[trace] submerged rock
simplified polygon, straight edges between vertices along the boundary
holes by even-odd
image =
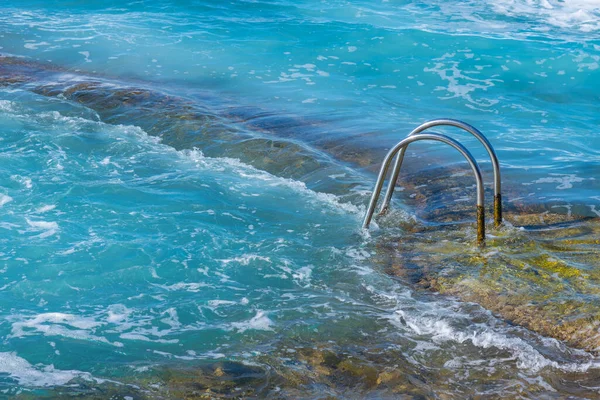
[[[262,170],[281,177],[302,181],[311,189],[348,196],[350,201],[357,196],[350,190],[360,185],[356,180],[346,176],[344,166],[332,160],[330,156],[307,146],[296,140],[307,135],[307,129],[317,132],[316,121],[305,121],[295,116],[276,116],[259,110],[242,107],[222,107],[221,100],[205,95],[204,102],[171,95],[139,84],[125,83],[95,75],[74,74],[51,64],[40,63],[22,58],[0,56],[0,85],[24,89],[44,96],[61,98],[84,106],[96,112],[102,123],[132,125],[142,128],[148,135],[160,137],[162,142],[178,150],[199,149],[205,157],[231,157]],[[351,149],[335,140],[321,140],[321,149],[330,149],[332,154],[342,160],[352,161],[359,165],[368,165],[359,158],[366,153]]]
[[[471,224],[465,229],[465,221],[474,221],[474,204],[452,201],[466,195],[464,190],[440,190],[441,181],[420,177],[427,182],[427,186],[411,186],[407,186],[409,191],[419,191],[420,196],[413,196],[411,200],[419,216],[427,220],[426,224],[415,224],[412,218],[393,214],[380,219],[380,224],[387,226],[400,226],[401,233],[390,234],[377,238],[377,260],[388,272],[401,278],[412,285],[456,297],[463,301],[477,303],[509,322],[523,326],[542,335],[558,339],[571,346],[600,354],[600,237],[600,219],[552,212],[552,205],[532,205],[509,202],[505,210],[505,225],[497,230],[488,225],[488,240],[485,248],[481,249],[474,245],[475,231]],[[439,204],[448,204],[442,210]]]
[[[430,398],[451,399],[474,398],[506,398],[495,393],[483,395],[499,383],[512,378],[512,371],[504,368],[463,369],[459,364],[452,368],[447,366],[449,360],[442,354],[431,365],[439,368],[420,368],[415,361],[407,359],[400,350],[371,347],[366,339],[349,347],[341,348],[330,343],[316,342],[309,346],[288,342],[286,346],[260,356],[251,362],[233,361],[199,362],[195,364],[162,366],[135,376],[124,377],[122,381],[88,382],[73,381],[67,386],[20,394],[15,398],[25,400],[36,398],[69,399],[75,398],[88,400],[103,399],[240,399],[258,398],[281,399],[309,398],[328,399],[364,398],[421,400]],[[511,392],[514,397],[549,396],[548,386],[542,381],[531,379],[524,381]],[[467,378],[471,384],[460,383]],[[295,348],[291,354],[289,348]]]
[[[387,150],[376,143],[366,147],[360,142],[360,137],[369,137],[371,133],[367,132],[347,140],[334,133],[328,122],[308,119],[293,115],[281,115],[256,107],[229,104],[215,94],[198,94],[195,100],[166,93],[138,82],[124,82],[98,74],[72,72],[52,64],[33,61],[29,59],[0,55],[0,85],[25,89],[44,96],[56,97],[80,104],[96,112],[103,123],[136,125],[150,135],[160,137],[164,143],[178,150],[197,148],[209,157],[232,157],[257,168],[279,176],[305,182],[311,189],[347,196],[349,201],[366,203],[366,196],[353,193],[353,189],[364,188],[365,183],[354,177],[341,177],[346,172],[339,161],[346,162],[369,172],[377,171]],[[457,216],[454,209],[451,216],[443,205],[471,201],[462,188],[475,185],[470,171],[466,171],[464,162],[444,168],[432,168],[428,165],[444,164],[443,160],[429,159],[426,166],[423,161],[413,162],[409,154],[404,166],[400,184],[412,197],[404,197],[407,204],[436,218],[441,222],[449,222]],[[503,194],[506,209],[515,206],[525,207],[526,189],[521,185],[504,182]],[[569,211],[573,215],[592,216],[591,211],[582,206],[576,207]],[[554,215],[560,204],[548,203],[544,206]],[[522,204],[511,204],[511,199],[521,199]],[[485,196],[492,198],[489,186]],[[538,205],[533,205],[535,212],[539,214]],[[366,186],[370,189],[373,182],[367,182]]]
[[[388,228],[376,241],[375,262],[391,274],[397,276],[413,286],[456,297],[463,301],[477,303],[503,319],[548,337],[556,338],[573,347],[600,354],[600,218],[585,217],[585,210],[570,209],[570,213],[557,213],[558,204],[530,204],[523,201],[521,194],[509,186],[503,194],[505,223],[503,227],[494,230],[491,223],[491,204],[486,204],[488,220],[486,248],[480,249],[475,244],[475,205],[473,179],[464,169],[446,168],[435,168],[411,174],[400,182],[401,188],[396,195],[414,211],[413,215],[394,211],[378,219],[379,225]],[[493,194],[488,187],[485,198],[491,199]]]

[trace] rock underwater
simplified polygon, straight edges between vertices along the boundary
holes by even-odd
[[[460,300],[479,304],[501,318],[529,329],[542,335],[558,339],[573,347],[600,354],[600,219],[572,214],[558,214],[554,204],[534,205],[511,202],[505,205],[505,225],[495,230],[488,224],[486,248],[480,249],[474,245],[474,227],[464,229],[462,221],[474,219],[474,205],[461,201],[468,194],[464,188],[469,186],[469,179],[458,171],[411,176],[402,186],[413,197],[403,196],[416,212],[414,217],[383,216],[380,220],[381,226],[401,225],[402,232],[394,234],[391,228],[375,245],[377,262],[389,273],[400,277],[413,285],[456,297]],[[426,218],[426,223],[415,224],[413,219]],[[518,194],[509,192],[505,198],[519,198]],[[443,190],[452,186],[455,190]]]

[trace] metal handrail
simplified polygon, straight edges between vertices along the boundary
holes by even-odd
[[[477,243],[484,246],[485,240],[485,221],[484,198],[484,191],[482,175],[477,163],[471,154],[466,148],[456,141],[447,136],[433,133],[422,133],[424,134],[413,135],[406,138],[397,144],[389,151],[384,160],[375,185],[363,223],[363,228],[368,230],[380,194],[391,162],[398,152],[404,149],[411,143],[424,140],[430,140],[442,142],[451,146],[458,150],[468,161],[476,177],[477,191]]]
[[[458,120],[442,118],[429,121],[424,123],[412,131],[408,136],[416,135],[432,127],[439,126],[454,126],[470,133],[478,139],[483,145],[489,154],[492,163],[494,174],[494,225],[497,227],[501,225],[502,221],[501,177],[500,172],[499,162],[495,152],[491,144],[483,134],[476,128],[464,122]],[[379,214],[380,215],[384,214],[387,210],[393,194],[403,161],[406,150],[406,147],[401,149],[400,153],[396,161],[394,168]]]

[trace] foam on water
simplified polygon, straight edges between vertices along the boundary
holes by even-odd
[[[5,205],[13,200],[12,197],[11,197],[7,195],[1,194],[0,197],[0,207]]]
[[[225,170],[226,167],[243,178],[262,181],[272,187],[283,186],[303,195],[307,195],[314,199],[316,203],[322,206],[327,205],[330,209],[351,214],[359,214],[364,213],[364,208],[347,202],[341,202],[338,196],[328,193],[318,192],[308,189],[304,182],[291,179],[278,177],[243,163],[236,159],[224,157],[216,158],[205,157],[201,151],[197,149],[191,150],[182,150],[181,154],[198,164],[216,170]]]
[[[257,330],[261,330],[272,331],[273,329],[272,327],[273,323],[268,317],[263,310],[258,310],[255,316],[249,320],[245,322],[241,322],[233,323],[232,327],[242,333],[250,329]]]
[[[338,196],[321,194],[306,188],[305,184],[277,177],[230,158],[209,158],[194,150],[176,151],[134,126],[113,126],[75,116],[66,116],[57,111],[39,113],[20,104],[20,111],[1,115],[17,127],[6,132],[5,140],[22,149],[11,156],[18,166],[13,176],[31,176],[32,185],[12,185],[8,190],[17,200],[3,202],[5,207],[14,204],[7,214],[22,235],[17,241],[33,240],[38,248],[26,258],[18,256],[29,251],[16,246],[6,274],[16,280],[3,288],[3,297],[20,297],[21,289],[36,299],[32,305],[26,301],[9,315],[10,331],[3,333],[6,339],[18,344],[43,336],[58,344],[50,349],[57,363],[70,363],[60,348],[65,344],[86,343],[99,353],[110,352],[105,346],[144,352],[152,344],[154,354],[188,360],[197,358],[179,354],[178,343],[187,342],[186,333],[213,330],[244,335],[250,331],[275,332],[277,325],[267,311],[268,302],[259,303],[253,291],[262,292],[261,280],[287,279],[305,287],[310,280],[314,261],[306,264],[305,255],[295,260],[289,237],[290,225],[261,229],[263,222],[253,214],[261,214],[262,198],[290,199],[300,219],[322,231],[321,223],[334,218],[344,225],[353,226],[358,207],[339,200]],[[146,220],[147,227],[159,226],[158,235],[176,243],[164,256],[142,243],[149,239],[142,233],[128,239],[115,240],[114,236],[127,235],[133,230],[128,220]],[[197,199],[199,206],[173,207],[159,199],[176,199],[199,190],[209,191]],[[202,320],[207,308],[200,306],[196,309],[168,298],[186,298],[199,294],[213,314],[213,323]],[[133,296],[110,283],[114,273],[130,275],[127,285],[134,284],[143,292]],[[101,253],[124,250],[133,244],[133,262],[121,266]],[[104,194],[134,189],[140,193],[135,211],[120,203],[125,197]],[[52,369],[44,369],[57,384],[64,384],[81,375],[67,368],[64,374]],[[322,235],[293,222],[299,244]],[[223,232],[211,220],[222,215],[229,217],[231,226],[242,226],[243,230]],[[43,259],[44,269],[27,269],[20,278],[15,263],[20,261],[37,266]],[[97,287],[118,303],[106,306],[92,295]],[[278,244],[267,257],[262,247],[270,248],[266,235],[273,228]],[[180,214],[207,220],[191,229]],[[319,209],[319,224],[313,223],[305,207]],[[79,203],[79,195],[68,195],[83,189],[91,202]],[[33,385],[16,372],[10,375],[25,387]],[[244,278],[239,268],[250,271],[258,266],[259,270]],[[215,348],[210,345],[203,352],[196,348],[199,358],[206,358],[205,352]],[[202,258],[219,241],[213,257]],[[206,196],[214,192],[214,198],[228,203],[225,207]],[[48,195],[40,197],[42,187],[49,187]],[[239,192],[259,195],[239,198]],[[209,343],[223,340],[218,333]],[[203,211],[203,201],[214,203]],[[148,302],[156,304],[148,310],[143,304]],[[179,225],[180,231],[171,231],[171,225]],[[250,239],[256,230],[261,239]],[[152,194],[152,200],[143,196],[146,191]],[[282,225],[280,220],[272,220],[271,224]],[[218,229],[209,233],[209,225]],[[235,347],[244,346],[239,339]]]
[[[39,334],[51,337],[62,337],[80,340],[96,341],[113,345],[121,348],[123,344],[118,342],[110,343],[106,338],[93,335],[89,333],[102,324],[86,317],[78,317],[74,315],[54,312],[41,314],[34,317],[12,323],[12,331],[8,338],[21,338],[27,336]],[[20,317],[16,316],[10,316],[14,319]]]
[[[485,318],[485,322],[474,322],[471,315],[463,310],[462,306],[449,300],[440,299],[432,302],[421,302],[413,298],[413,294],[407,290],[399,291],[380,284],[376,287],[371,285],[365,287],[381,305],[385,304],[389,311],[381,316],[387,320],[419,344],[413,351],[420,355],[458,344],[471,346],[482,349],[493,349],[493,353],[472,354],[469,363],[481,363],[490,365],[515,361],[515,366],[528,374],[535,375],[546,368],[567,372],[584,372],[600,368],[600,362],[591,354],[578,350],[570,349],[554,339],[532,336],[521,328],[504,325],[488,314]],[[547,356],[548,349],[555,349],[564,359],[577,358],[577,362],[558,361]],[[364,275],[364,267],[361,267],[360,275]],[[540,352],[539,343],[544,343]],[[365,258],[359,256],[357,260]]]
[[[600,2],[596,0],[571,0],[567,1],[545,0],[509,0],[507,1],[495,1],[491,3],[496,12],[509,16],[526,17],[543,21],[550,26],[565,29],[575,29],[587,33],[600,31]]]
[[[392,322],[402,327],[407,326],[417,334],[430,336],[434,343],[442,343],[447,341],[461,344],[468,342],[477,347],[485,349],[492,348],[508,351],[517,362],[517,367],[534,374],[545,368],[549,367],[568,372],[585,372],[591,369],[600,369],[600,363],[590,356],[588,361],[576,363],[562,363],[547,358],[526,341],[519,337],[512,336],[506,332],[495,332],[486,325],[474,324],[458,329],[452,326],[449,321],[464,317],[456,314],[444,317],[437,313],[433,315],[423,315],[407,314],[402,310],[398,310],[395,315],[390,318]]]
[[[7,39],[3,51],[51,61],[75,72],[57,73],[59,79],[78,83],[86,79],[76,71],[94,72],[107,76],[131,76],[155,82],[167,91],[192,98],[204,98],[206,90],[215,90],[220,103],[215,112],[228,111],[230,106],[260,105],[256,116],[249,116],[249,124],[272,124],[270,118],[279,113],[303,116],[310,125],[322,126],[324,132],[300,137],[308,141],[320,142],[324,133],[328,138],[345,140],[358,149],[366,147],[389,148],[419,123],[435,117],[459,117],[477,127],[491,139],[503,164],[505,182],[532,183],[529,202],[547,202],[544,193],[552,190],[550,174],[571,174],[576,169],[579,180],[556,195],[557,200],[578,204],[588,216],[596,215],[589,207],[599,208],[594,197],[599,182],[591,180],[598,162],[597,137],[588,134],[598,126],[595,108],[600,58],[599,4],[595,1],[507,0],[490,2],[466,1],[357,2],[316,6],[310,1],[240,2],[224,8],[203,2],[188,5],[183,13],[168,0],[162,0],[151,5],[91,3],[63,10],[59,1],[50,11],[36,0],[28,0],[9,5],[0,22]],[[253,29],[258,5],[264,6],[261,29]],[[212,39],[212,34],[226,37],[230,47]],[[441,150],[433,149],[429,155],[448,158]],[[304,32],[307,25],[315,34],[307,37]],[[24,44],[50,44],[26,49]],[[567,135],[571,141],[568,147],[562,144]]]
[[[4,373],[8,374],[14,379],[18,381],[20,385],[32,387],[44,387],[60,385],[64,385],[77,378],[89,381],[96,380],[88,373],[75,370],[61,370],[55,369],[53,365],[42,366],[44,365],[34,366],[13,352],[4,352],[0,354],[0,373]]]

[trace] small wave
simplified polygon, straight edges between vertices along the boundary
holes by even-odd
[[[364,212],[364,207],[357,206],[351,203],[342,202],[339,197],[333,194],[314,191],[308,188],[304,182],[294,180],[275,176],[267,172],[257,169],[234,158],[223,157],[217,158],[207,157],[198,149],[180,151],[183,156],[190,159],[196,163],[209,168],[217,170],[221,170],[226,167],[242,177],[267,182],[268,185],[273,187],[282,186],[291,189],[296,192],[306,195],[323,204],[328,205],[331,209],[357,215]]]
[[[37,364],[35,367],[26,360],[20,357],[14,352],[2,352],[0,355],[0,373],[8,374],[12,378],[18,381],[20,385],[31,387],[49,387],[59,385],[64,385],[76,378],[82,379],[88,381],[95,381],[101,384],[101,380],[94,378],[89,373],[76,370],[63,370],[57,369],[52,365],[42,366]]]
[[[520,17],[525,16],[554,27],[571,30],[576,29],[582,32],[593,32],[600,31],[600,2],[596,0],[571,0],[567,1],[553,0],[504,0],[492,2],[493,7],[498,13],[510,16],[516,16]]]
[[[576,363],[563,363],[548,359],[526,341],[517,337],[512,337],[503,333],[492,331],[490,327],[474,323],[470,328],[459,329],[454,327],[445,319],[439,316],[421,315],[414,315],[403,310],[398,310],[389,320],[398,326],[406,326],[418,335],[424,335],[431,336],[432,340],[439,343],[446,342],[464,343],[468,342],[477,347],[485,349],[492,348],[509,352],[516,361],[517,367],[535,374],[545,368],[549,367],[566,372],[585,372],[591,369],[600,369],[600,362],[591,360],[586,362]]]
[[[59,227],[57,223],[53,221],[42,221],[44,220],[33,221],[27,218],[26,219],[26,223],[32,228],[30,229],[37,232],[41,231],[42,232],[35,237],[42,239],[55,235],[59,231]]]
[[[9,196],[4,194],[0,194],[0,207],[1,207],[10,202],[13,201],[13,198]]]
[[[8,113],[14,113],[15,111],[15,103],[11,101],[7,100],[0,100],[0,111],[2,111]]]
[[[227,265],[231,263],[234,263],[245,266],[249,265],[252,262],[256,260],[263,261],[271,264],[271,258],[255,254],[245,254],[241,256],[229,259],[220,260],[221,264]]]
[[[254,317],[247,321],[239,322],[235,322],[230,325],[240,333],[241,333],[247,330],[255,330],[272,331],[273,329],[272,327],[273,323],[268,317],[264,311],[258,310]]]
[[[25,318],[12,324],[12,331],[8,338],[18,338],[35,335],[40,333],[46,336],[60,336],[73,339],[94,341],[113,345],[122,348],[122,344],[118,342],[111,343],[105,337],[95,336],[90,332],[104,324],[91,318],[56,312],[38,314],[33,317]],[[11,317],[12,320],[17,317]]]
[[[170,285],[152,284],[154,286],[163,289],[167,291],[182,291],[195,292],[193,293],[199,292],[203,288],[211,288],[215,286],[209,284],[203,283],[187,283],[181,282]]]
[[[101,129],[103,132],[118,138],[124,135],[133,139],[140,144],[150,147],[146,149],[153,153],[157,150],[155,146],[160,147],[160,153],[175,153],[186,160],[190,160],[195,164],[214,171],[228,170],[239,176],[253,181],[258,180],[263,182],[269,187],[284,187],[309,198],[332,211],[354,215],[364,214],[364,206],[360,206],[347,202],[342,201],[338,196],[330,193],[318,192],[308,188],[304,182],[277,176],[244,163],[235,158],[225,157],[206,157],[200,149],[193,149],[177,150],[161,142],[161,138],[149,135],[142,128],[131,125],[112,125],[76,116],[66,116],[57,111],[50,111],[35,114],[34,118],[43,125],[48,124],[63,123],[77,130],[93,129],[94,130]],[[102,165],[111,164],[111,159],[104,158],[100,163]],[[33,117],[27,113],[21,116],[26,119]]]

